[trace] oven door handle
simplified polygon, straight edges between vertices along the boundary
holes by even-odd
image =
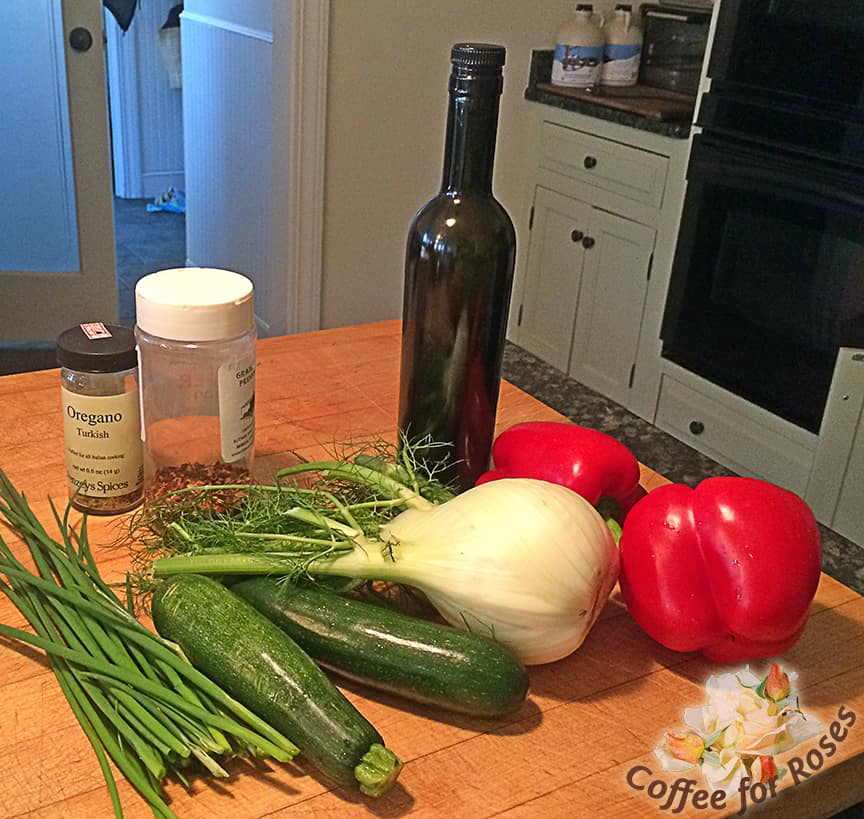
[[[710,20],[710,12],[699,12],[693,13],[669,11],[662,11],[653,10],[644,12],[647,19],[665,19],[688,23],[701,23]]]
[[[791,154],[767,147],[732,145],[699,135],[695,138],[687,175],[689,181],[696,176],[702,180],[719,179],[724,186],[754,189],[754,182],[759,190],[768,192],[785,191],[816,204],[832,203],[859,210],[864,209],[864,169],[838,168],[817,157],[810,158]]]

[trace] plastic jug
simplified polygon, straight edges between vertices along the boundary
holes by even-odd
[[[634,86],[637,81],[641,57],[643,37],[642,32],[632,21],[632,4],[617,4],[612,16],[603,29],[605,39],[604,54],[600,81],[603,86]]]
[[[601,26],[603,22],[601,17],[599,26],[594,20],[593,4],[578,3],[575,8],[574,14],[560,29],[557,34],[553,61],[551,82],[556,85],[583,88],[599,84],[604,52],[605,39]]]

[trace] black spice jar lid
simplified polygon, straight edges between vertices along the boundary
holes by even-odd
[[[137,356],[134,333],[131,329],[124,326],[94,322],[75,326],[66,330],[58,337],[56,345],[56,357],[60,366],[70,369],[96,373],[105,373],[131,369],[137,366]]]

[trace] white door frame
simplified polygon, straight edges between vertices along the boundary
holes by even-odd
[[[274,40],[273,81],[276,89],[285,78],[290,86],[290,105],[273,105],[272,120],[273,169],[289,169],[288,173],[273,173],[271,196],[271,231],[273,275],[283,269],[287,275],[284,309],[286,320],[285,334],[319,329],[322,275],[327,76],[329,23],[329,0],[293,0],[291,15],[274,14]],[[286,230],[278,229],[283,217]],[[291,44],[289,49],[280,46],[286,42]]]

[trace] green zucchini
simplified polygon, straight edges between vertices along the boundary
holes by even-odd
[[[236,583],[232,589],[280,627],[323,667],[378,689],[466,714],[490,717],[504,715],[517,709],[527,696],[528,673],[509,649],[487,637],[417,618],[367,602],[343,597],[319,587],[295,586],[263,576]]]
[[[343,786],[358,786],[367,795],[378,796],[387,791],[397,777],[402,764],[390,750],[383,747],[383,740],[376,730],[352,705],[304,651],[286,633],[219,582],[199,574],[170,577],[157,588],[152,601],[153,620],[159,635],[178,644],[191,663],[293,741],[313,766]]]

